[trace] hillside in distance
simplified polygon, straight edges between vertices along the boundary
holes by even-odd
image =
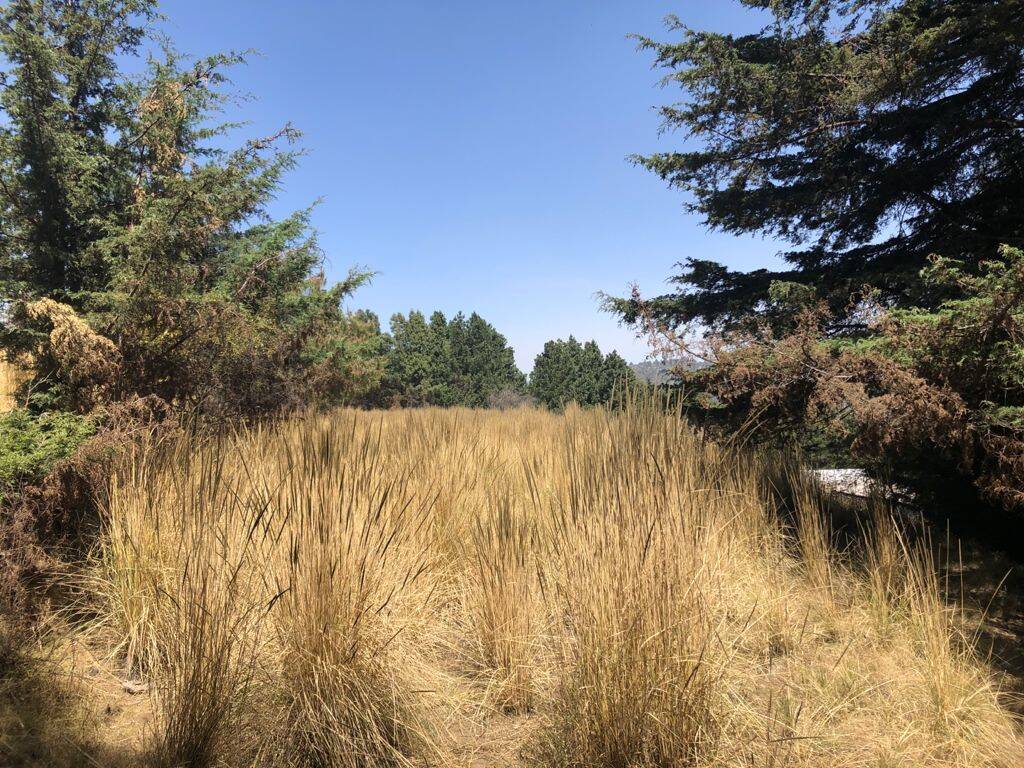
[[[637,378],[649,384],[657,385],[671,383],[674,377],[672,372],[679,371],[693,371],[704,367],[708,364],[694,357],[690,357],[673,360],[648,360],[637,363],[631,363],[630,367]]]

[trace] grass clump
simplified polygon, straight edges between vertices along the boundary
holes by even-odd
[[[60,461],[68,459],[83,442],[94,434],[95,427],[90,418],[64,412],[48,412],[36,415],[24,409],[15,409],[4,413],[0,413],[0,500],[20,482],[38,482]]]
[[[490,677],[490,688],[494,702],[502,711],[521,714],[533,709],[536,692],[536,674],[540,650],[537,641],[544,619],[537,606],[539,586],[535,559],[536,532],[530,520],[511,506],[508,497],[496,501],[492,512],[477,521],[472,538],[472,560],[474,583],[469,588],[471,604],[469,611],[475,630],[477,660]]]
[[[154,761],[165,766],[451,766],[520,760],[544,766],[972,766],[1015,767],[1024,756],[1019,731],[958,613],[945,602],[926,551],[909,546],[881,512],[858,562],[834,551],[815,490],[789,471],[786,508],[770,491],[765,461],[722,450],[661,409],[640,404],[619,412],[571,409],[560,415],[527,409],[499,412],[428,410],[373,413],[345,411],[244,430],[213,441],[182,440],[144,453],[112,485],[96,572],[109,636],[125,662],[152,681],[159,718],[151,743]]]

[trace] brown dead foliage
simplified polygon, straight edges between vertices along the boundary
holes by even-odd
[[[57,368],[54,372],[70,389],[77,404],[87,410],[109,400],[121,370],[121,355],[114,342],[94,331],[71,307],[48,298],[44,298],[26,304],[24,310],[30,320],[49,329],[47,347],[40,351],[39,359],[48,359]]]
[[[994,404],[1014,404],[1020,396],[1003,382],[1014,379],[1006,350],[1020,349],[1021,292],[993,290],[983,279],[1018,280],[1024,289],[1024,276],[1008,271],[985,278],[973,278],[966,299],[946,305],[934,314],[890,312],[863,299],[857,309],[868,331],[858,337],[835,334],[836,319],[823,304],[810,303],[793,312],[791,323],[779,332],[766,318],[726,332],[706,335],[697,345],[682,331],[663,328],[650,314],[641,314],[642,327],[657,354],[667,359],[696,356],[711,365],[694,372],[679,371],[682,382],[699,393],[693,400],[718,412],[728,431],[739,439],[772,439],[820,430],[848,444],[852,458],[880,467],[925,471],[934,460],[954,468],[990,502],[1009,510],[1024,509],[1024,427],[990,417]]]

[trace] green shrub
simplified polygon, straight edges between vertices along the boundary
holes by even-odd
[[[82,442],[94,434],[95,426],[89,418],[65,412],[56,411],[35,415],[24,409],[17,409],[0,415],[0,501],[4,494],[20,483],[39,481],[59,462],[69,457]]]

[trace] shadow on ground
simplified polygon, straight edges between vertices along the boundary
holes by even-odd
[[[944,546],[942,574],[949,599],[962,606],[969,625],[977,627],[977,652],[989,660],[994,669],[1003,676],[1002,682],[1008,693],[1007,704],[1015,711],[1024,716],[1024,564],[1007,554],[970,539]]]
[[[75,674],[52,652],[48,654],[33,646],[26,633],[15,630],[4,630],[4,636],[0,636],[0,765],[11,768],[125,768],[139,765],[140,755],[133,745],[113,745],[106,737],[107,721],[114,713],[107,704],[98,712]]]

